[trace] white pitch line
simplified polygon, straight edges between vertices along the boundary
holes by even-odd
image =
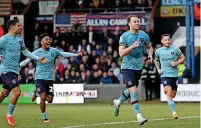
[[[88,127],[97,126],[108,125],[121,124],[130,123],[134,123],[138,121],[123,121],[121,122],[114,122],[102,123],[94,124],[90,124],[86,125],[88,124],[82,125],[77,125],[73,126],[61,127],[62,128],[75,128]],[[147,121],[159,121],[168,120],[172,119],[173,121],[173,118],[160,118],[156,119],[150,119]],[[187,117],[179,117],[179,121],[181,119],[189,119],[196,118],[200,118],[200,116],[191,116]]]

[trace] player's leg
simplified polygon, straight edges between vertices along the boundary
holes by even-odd
[[[45,83],[46,85],[45,80],[36,80],[35,83],[37,92],[40,96],[40,107],[42,115],[42,119],[45,120],[47,119],[46,108],[46,103],[45,105],[46,97],[46,90]]]
[[[46,92],[42,92],[41,94],[40,92],[40,107],[42,115],[42,118],[45,123],[47,119],[48,121],[47,117],[46,110],[46,104],[45,103],[47,94],[46,96]]]
[[[130,97],[130,92],[129,94],[128,88],[124,90],[120,96],[119,99],[116,99],[113,101],[114,105],[114,115],[117,116],[119,115],[119,108],[121,103],[125,101]],[[128,86],[127,83],[129,82],[127,82],[129,78],[130,78],[129,73],[128,71],[123,69],[122,72],[124,80],[126,84],[126,86]]]
[[[178,85],[178,81],[177,83],[178,78],[172,78],[172,95],[171,95],[173,100],[173,98],[175,98],[177,91]],[[176,112],[176,109],[174,113],[173,111],[173,117],[174,119],[178,119],[179,118]]]
[[[3,83],[4,89],[7,89],[8,91],[11,90],[13,95],[12,96],[10,99],[10,102],[8,106],[8,112],[6,116],[6,118],[10,126],[15,126],[15,124],[13,116],[13,112],[16,106],[16,104],[20,95],[21,92],[18,81],[18,75],[14,73],[10,72],[9,72],[3,75]]]
[[[140,125],[142,125],[148,121],[146,118],[143,118],[140,112],[140,107],[137,96],[137,92],[138,82],[141,76],[141,71],[139,70],[135,70],[131,72],[134,72],[130,74],[133,74],[129,84],[128,85],[130,86],[129,91],[131,99],[131,102],[130,100],[133,110],[135,113],[137,117],[137,119]]]
[[[48,103],[52,103],[53,101],[54,94],[54,90],[53,81],[51,80],[46,81],[47,83],[47,88],[46,92],[47,96],[46,95],[46,100]]]
[[[3,88],[1,92],[0,93],[0,103],[9,95],[10,91],[4,88]]]
[[[172,78],[172,98],[175,98],[177,92],[178,84],[178,78],[176,77],[174,78]]]
[[[170,109],[173,115],[174,118],[175,113],[176,115],[175,104],[172,98],[172,89],[171,84],[172,86],[172,80],[169,78],[162,78],[163,84],[165,89],[167,93],[166,92],[167,98],[167,102]],[[175,119],[179,118],[175,116]]]
[[[47,102],[50,103],[54,102],[53,101],[54,94],[53,81],[51,80],[45,80],[45,85],[46,93],[46,97],[45,97]],[[45,123],[49,123],[50,121],[47,116],[47,114],[46,110],[44,111],[45,117],[43,117],[44,124]]]
[[[40,96],[40,95],[37,90],[34,90],[34,93],[32,97],[32,102],[34,102],[38,96],[39,98]]]

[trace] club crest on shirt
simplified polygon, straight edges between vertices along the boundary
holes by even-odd
[[[171,55],[174,55],[174,52],[171,52]]]
[[[140,38],[140,41],[143,42],[144,42],[144,38]]]
[[[54,57],[54,53],[51,53],[51,56]]]

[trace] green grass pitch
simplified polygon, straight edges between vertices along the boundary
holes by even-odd
[[[132,109],[130,104],[125,104],[121,105],[119,117],[114,117],[113,112],[113,107],[108,103],[90,103],[75,105],[47,105],[47,112],[48,116],[51,121],[51,124],[44,124],[41,119],[41,114],[39,109],[39,105],[34,104],[29,104],[25,105],[21,104],[18,104],[15,110],[14,115],[16,126],[15,128],[200,128],[200,103],[176,103],[176,109],[179,116],[179,120],[173,120],[169,109],[167,104],[158,102],[157,103],[153,102],[144,102],[140,104],[141,110],[141,114],[150,120],[143,126],[139,126],[136,121],[136,117]],[[6,121],[5,116],[7,112],[7,104],[0,104],[0,128],[10,128]]]

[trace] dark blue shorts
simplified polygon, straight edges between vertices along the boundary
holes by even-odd
[[[171,89],[177,91],[178,83],[178,77],[161,77],[161,81],[162,81],[164,87],[166,86],[170,86],[173,88]]]
[[[126,88],[129,88],[134,86],[138,87],[139,79],[141,78],[141,74],[142,70],[136,70],[126,69],[122,69],[123,78],[125,83],[126,83]]]
[[[18,74],[17,74],[13,72],[7,72],[6,74],[2,74],[3,86],[3,88],[9,91],[10,91],[14,88],[19,86],[18,79]]]
[[[40,94],[41,93],[46,92],[46,95],[49,95],[54,96],[54,94],[53,81],[51,80],[47,80],[37,79],[35,82],[37,92]]]

